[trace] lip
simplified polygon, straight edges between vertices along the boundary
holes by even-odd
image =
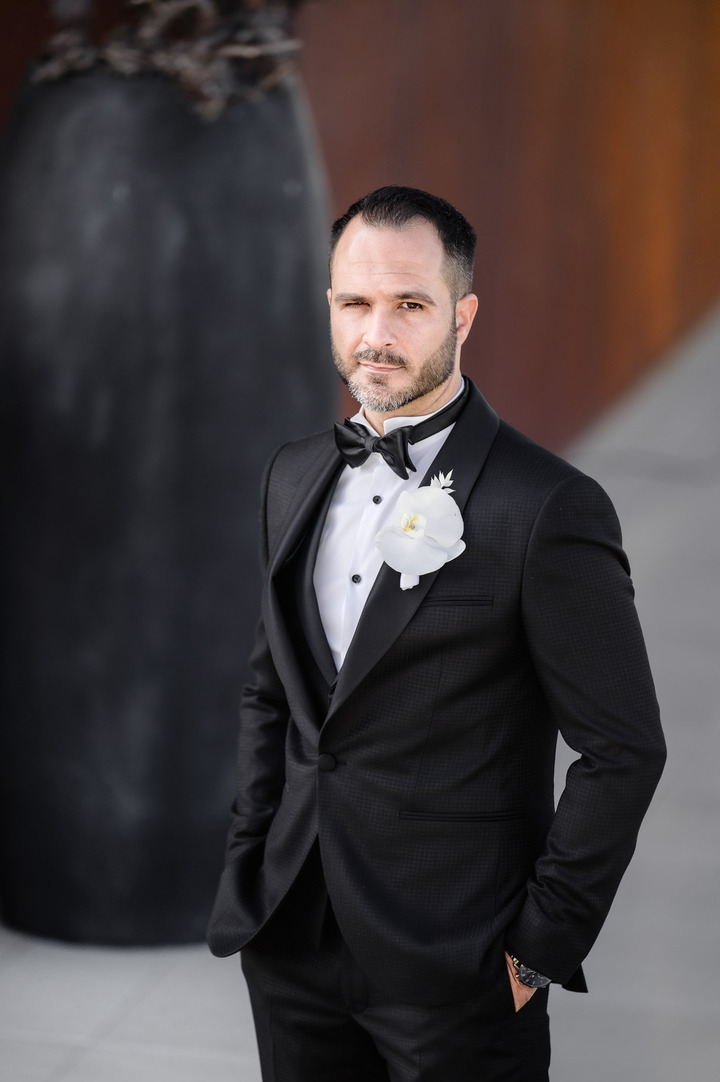
[[[367,369],[375,372],[384,373],[402,371],[404,367],[395,365],[389,366],[376,365],[368,362],[359,362],[360,366]]]

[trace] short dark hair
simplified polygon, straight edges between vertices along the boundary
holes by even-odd
[[[460,212],[444,199],[421,190],[409,187],[393,185],[379,188],[352,204],[344,215],[338,218],[331,227],[329,259],[330,267],[340,237],[352,219],[359,215],[367,225],[400,229],[419,217],[435,227],[442,243],[449,269],[448,281],[454,301],[471,291],[476,240],[474,229]]]

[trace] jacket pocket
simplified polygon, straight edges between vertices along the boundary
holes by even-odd
[[[518,820],[526,819],[526,813],[522,811],[502,811],[486,813],[468,813],[409,811],[400,810],[398,814],[401,820],[436,822],[488,822]]]
[[[494,602],[494,598],[489,596],[438,596],[430,595],[423,600],[423,606],[434,605],[439,605],[451,607],[484,607],[493,606]]]

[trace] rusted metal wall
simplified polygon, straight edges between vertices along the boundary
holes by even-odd
[[[386,183],[405,183],[439,192],[458,205],[475,224],[479,238],[476,285],[481,307],[465,353],[467,369],[505,417],[549,446],[560,447],[633,382],[720,294],[720,2],[713,0],[330,0],[305,7],[299,28],[306,41],[303,68],[325,152],[337,211],[365,191]]]

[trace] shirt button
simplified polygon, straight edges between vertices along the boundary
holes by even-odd
[[[373,496],[372,501],[376,505],[381,503],[382,501],[382,496],[378,495],[374,495],[376,496]]]
[[[359,584],[361,581],[361,576],[358,574],[353,574],[351,578],[351,581],[355,584]]]

